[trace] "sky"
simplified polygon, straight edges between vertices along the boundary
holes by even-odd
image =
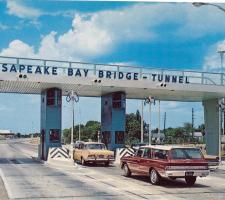
[[[225,49],[225,13],[213,6],[194,7],[191,3],[160,3],[116,2],[49,1],[39,0],[34,1],[24,0],[2,0],[0,4],[0,56],[6,56],[79,61],[103,63],[114,63],[127,65],[184,70],[215,71],[220,71],[220,58],[217,51]],[[0,129],[9,129],[15,132],[27,133],[32,132],[38,132],[40,128],[40,96],[36,95],[0,94]],[[167,114],[166,126],[174,127],[181,126],[186,122],[191,122],[191,108],[195,110],[195,127],[204,122],[202,103],[178,102],[161,102],[161,125],[163,121],[163,117],[165,110]],[[89,120],[95,120],[100,121],[100,98],[87,98],[81,97],[79,102],[75,106],[75,123],[85,123]],[[63,99],[63,107],[62,128],[71,127],[71,106]],[[140,100],[127,100],[127,113],[135,112],[141,105]],[[158,103],[153,107],[152,118],[153,129],[158,126]],[[148,121],[148,108],[144,107],[144,119]],[[225,7],[224,3],[219,6]]]

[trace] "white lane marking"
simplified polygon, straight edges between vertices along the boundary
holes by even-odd
[[[1,168],[0,169],[0,175],[2,179],[7,192],[9,198],[12,199],[13,197],[13,195],[7,180]]]

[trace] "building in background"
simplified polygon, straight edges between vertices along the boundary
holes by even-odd
[[[16,135],[9,130],[0,130],[0,139],[12,138],[16,137],[14,136]]]

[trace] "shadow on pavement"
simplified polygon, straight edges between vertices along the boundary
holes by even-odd
[[[102,167],[106,168],[105,167],[109,168],[113,168],[117,167],[112,164],[108,165],[110,166],[105,166],[105,164],[104,163],[100,164],[102,163],[87,163],[83,166],[86,167]],[[80,163],[76,163],[78,164],[82,166]]]
[[[40,162],[32,159],[33,158],[23,158],[25,157],[19,158],[19,157],[17,158],[0,158],[0,165],[5,164],[40,164]]]
[[[178,179],[174,180],[163,178],[160,183],[159,186],[162,186],[168,188],[185,188],[189,187],[184,180],[185,179]],[[138,180],[151,184],[149,180],[149,177],[145,176],[133,175],[129,178],[132,179]],[[193,188],[207,188],[210,187],[205,185],[199,184],[198,183],[198,177],[196,183],[192,186],[190,187]]]

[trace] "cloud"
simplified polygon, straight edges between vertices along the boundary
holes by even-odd
[[[206,71],[217,72],[221,72],[221,58],[219,53],[217,52],[220,51],[225,51],[225,40],[217,42],[217,43],[210,46],[208,51],[204,59],[203,69]],[[224,61],[225,59],[225,54],[224,56]]]
[[[73,20],[71,29],[61,35],[57,35],[57,32],[52,32],[42,38],[40,45],[35,53],[35,56],[43,58],[60,59],[71,59],[80,60],[105,55],[113,51],[116,46],[124,43],[125,42],[151,40],[156,37],[155,33],[150,29],[159,23],[170,18],[174,5],[169,5],[165,7],[161,7],[160,5],[156,5],[150,9],[149,5],[139,4],[141,5],[130,6],[122,9],[102,11],[93,13],[81,14],[76,14]],[[22,54],[25,57],[34,55],[33,48],[21,41],[16,40],[11,42],[8,48],[2,51],[1,55],[13,56],[14,51],[17,56]],[[168,6],[172,8],[165,15],[155,16],[154,11],[157,7],[157,12],[162,12],[169,8]],[[14,45],[16,43],[23,47],[20,53],[16,52],[20,49]],[[13,1],[9,1],[8,5],[18,5]],[[18,16],[26,16],[21,13],[16,12]],[[148,20],[145,19],[148,15]]]
[[[13,40],[9,45],[9,47],[2,50],[0,54],[0,55],[7,56],[25,57],[36,57],[34,52],[34,48],[23,42],[19,40]]]
[[[35,8],[29,7],[25,5],[20,1],[12,0],[8,0],[7,3],[8,14],[16,16],[22,18],[36,18],[42,15],[42,11],[39,10]]]
[[[184,23],[178,28],[177,33],[178,36],[188,38],[199,38],[208,35],[212,34],[225,33],[225,17],[224,12],[223,12],[212,6],[209,6],[195,7],[191,4],[183,4],[182,6],[178,6],[176,7],[180,7],[181,11],[184,13],[178,16],[182,18],[181,22]]]
[[[23,42],[18,40],[11,42],[8,48],[4,49],[0,54],[13,56],[13,52],[24,57],[33,56],[42,58],[74,60],[87,60],[109,54],[117,48],[117,47],[126,43],[139,42],[165,41],[169,38],[173,39],[177,39],[177,36],[188,38],[197,37],[201,37],[208,34],[214,34],[218,32],[225,32],[225,29],[221,28],[225,26],[225,20],[221,20],[225,15],[222,16],[220,12],[216,12],[209,7],[200,8],[196,8],[189,4],[147,4],[139,3],[134,5],[120,8],[113,10],[107,10],[90,13],[78,13],[75,15],[70,29],[64,33],[60,35],[56,32],[52,32],[42,37],[39,48],[38,46],[36,52],[34,52],[34,48]],[[31,8],[19,5],[14,1],[8,1],[9,12],[21,17],[37,17],[45,13],[36,9],[33,13]],[[174,28],[162,32],[160,28],[164,25],[168,26],[169,23]],[[16,47],[15,43],[19,44],[22,48]],[[168,37],[161,37],[163,33]],[[203,20],[207,19],[207,25]],[[189,34],[190,30],[192,34]]]

